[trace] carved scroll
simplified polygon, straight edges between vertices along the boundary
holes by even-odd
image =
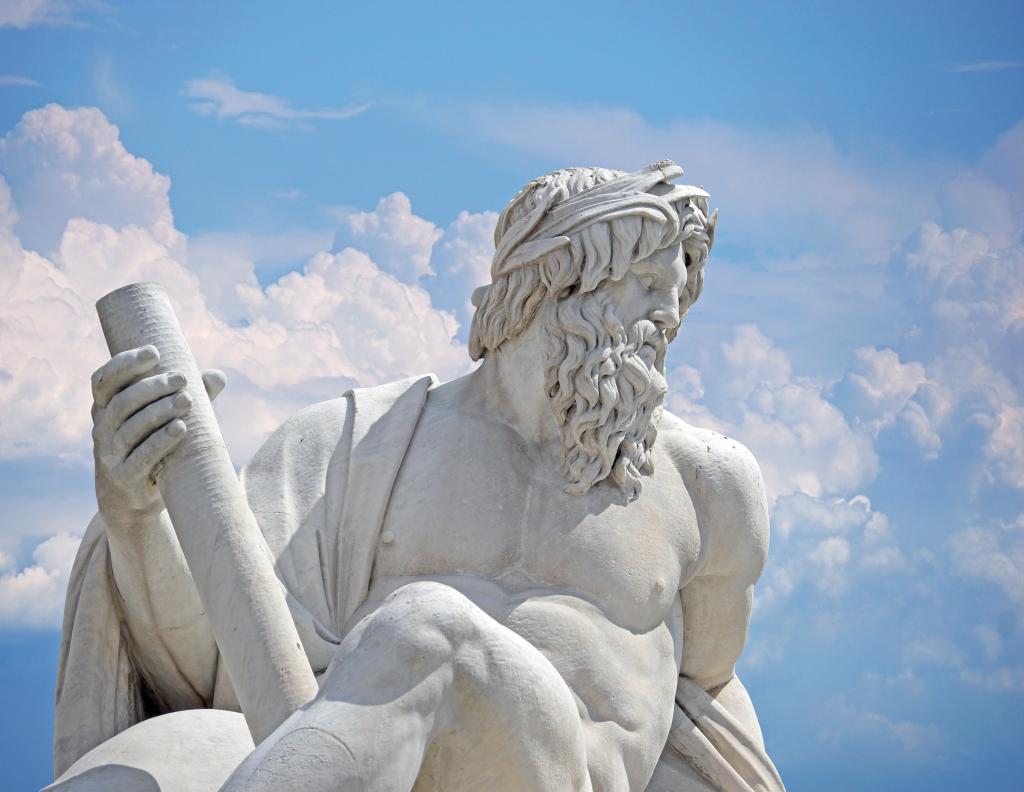
[[[317,685],[288,609],[283,589],[275,574],[272,557],[242,491],[196,365],[167,296],[158,284],[144,283],[125,286],[98,300],[96,307],[111,354],[150,344],[160,350],[159,372],[180,371],[187,377],[186,389],[193,401],[190,413],[186,418],[187,434],[159,474],[158,483],[169,514],[254,741],[258,744],[290,715],[317,694]]]

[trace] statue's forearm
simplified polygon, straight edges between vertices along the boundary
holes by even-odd
[[[217,662],[217,649],[211,628],[167,513],[163,511],[156,515],[125,521],[107,528],[112,570],[122,613],[132,645],[132,654],[149,680],[173,708],[202,706],[211,702]]]

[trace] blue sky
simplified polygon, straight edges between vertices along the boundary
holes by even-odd
[[[704,293],[669,356],[670,408],[694,422],[717,427],[751,446],[766,472],[774,519],[772,555],[758,592],[748,651],[739,667],[789,789],[1016,790],[1024,705],[1024,376],[1024,48],[1019,3],[714,4],[522,3],[511,6],[421,4],[115,3],[0,0],[0,515],[0,761],[11,789],[36,788],[49,780],[52,685],[63,588],[74,549],[92,510],[87,376],[104,357],[91,302],[110,288],[141,278],[167,281],[202,361],[230,374],[219,412],[238,463],[292,410],[349,388],[430,370],[447,377],[464,372],[468,293],[486,274],[494,215],[532,176],[573,163],[632,168],[669,156],[709,190],[722,215]]]

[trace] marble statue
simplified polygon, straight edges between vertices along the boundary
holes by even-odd
[[[265,735],[242,718],[261,691],[236,662],[233,680],[211,625],[207,591],[194,580],[158,486],[161,471],[190,430],[186,376],[160,369],[161,349],[147,345],[115,354],[93,378],[98,512],[86,532],[69,584],[58,673],[54,790],[398,790],[780,792],[785,789],[766,751],[755,710],[734,668],[746,640],[752,593],[768,551],[767,503],[760,472],[751,454],[733,439],[689,425],[663,409],[665,353],[700,291],[717,221],[701,188],[673,184],[683,169],[665,160],[632,174],[598,168],[567,168],[531,181],[498,217],[490,284],[475,290],[469,354],[481,363],[471,374],[442,384],[427,376],[350,392],[297,413],[271,436],[241,474],[241,485],[306,659],[315,677],[315,695]],[[201,377],[212,398],[224,385],[223,376],[208,371]],[[269,619],[253,622],[269,637],[291,634]],[[223,575],[219,587],[240,585]]]

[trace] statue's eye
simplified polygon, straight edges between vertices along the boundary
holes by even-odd
[[[638,279],[644,287],[646,289],[651,289],[654,285],[656,279],[653,275],[649,274],[638,275]]]

